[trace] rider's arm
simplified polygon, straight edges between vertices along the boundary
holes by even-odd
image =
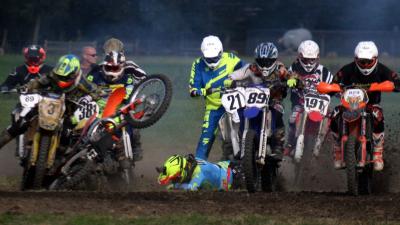
[[[139,80],[143,79],[147,76],[146,72],[142,69],[135,63],[133,61],[129,60],[130,61],[126,61],[125,66],[125,73],[130,74],[134,77],[135,80]]]
[[[15,68],[15,70],[10,73],[6,79],[0,86],[2,91],[9,91],[9,90],[14,88],[19,82],[20,78],[18,77],[21,75],[17,72],[17,68]]]
[[[378,66],[381,65],[379,69],[381,69],[381,71],[379,71],[379,75],[381,76],[381,81],[386,81],[388,80],[393,82],[395,86],[394,92],[400,92],[400,79],[398,75],[398,74],[391,70],[387,67],[382,64],[378,64]]]
[[[200,58],[199,58],[195,60],[192,65],[189,83],[189,92],[191,97],[202,96],[206,95],[205,94],[205,91],[203,81],[201,76],[201,72],[199,70]]]

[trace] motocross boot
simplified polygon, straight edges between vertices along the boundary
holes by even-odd
[[[332,131],[332,135],[334,140],[333,150],[334,154],[334,168],[337,169],[341,169],[345,167],[345,164],[343,160],[342,161],[341,143],[339,139],[339,135],[333,132]]]
[[[10,134],[6,129],[4,130],[0,133],[0,150],[3,147],[13,139],[14,137],[10,135]]]
[[[233,177],[232,184],[232,189],[240,189],[245,188],[245,178],[244,173],[240,164],[240,162],[236,161],[231,161],[229,165],[229,169],[230,167],[232,172]]]
[[[374,170],[377,171],[382,171],[384,167],[383,154],[384,135],[384,133],[382,132],[380,133],[373,133],[374,148],[373,153]]]
[[[135,161],[139,161],[143,159],[143,150],[141,146],[140,136],[139,129],[135,129],[133,130],[132,139],[132,144],[133,150],[132,148],[133,156],[133,160]]]
[[[272,149],[273,158],[279,161],[281,161],[283,156],[283,148],[285,135],[285,131],[284,128],[283,128],[276,130],[274,134],[273,133],[274,145]]]

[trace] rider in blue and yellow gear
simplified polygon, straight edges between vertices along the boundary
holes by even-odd
[[[87,79],[92,82],[98,86],[102,89],[113,90],[120,87],[126,87],[126,94],[125,98],[127,101],[132,91],[134,86],[142,79],[146,78],[146,73],[137,65],[132,61],[126,61],[124,53],[121,51],[117,52],[112,50],[106,54],[104,61],[100,65],[96,67],[87,75]],[[127,128],[128,133],[130,133],[133,150],[133,156],[135,161],[138,161],[142,159],[142,153],[139,130],[128,126]],[[102,110],[106,104],[107,98],[97,101],[97,103]]]
[[[196,158],[191,154],[185,157],[178,155],[173,155],[167,159],[162,167],[157,168],[157,172],[159,172],[158,182],[162,185],[167,185],[171,189],[189,190],[192,191],[202,190],[227,191],[239,187],[241,178],[240,167],[228,161],[223,161],[216,163],[212,163],[196,157]]]
[[[221,93],[213,91],[224,86],[224,81],[230,73],[242,67],[244,64],[238,57],[231,53],[223,52],[223,47],[221,42],[217,36],[208,36],[203,39],[201,46],[203,57],[196,59],[192,66],[189,84],[190,92],[190,97],[204,96],[206,100],[206,109],[203,123],[201,136],[196,151],[196,157],[203,159],[207,159],[211,148],[214,141],[218,123],[219,120],[225,111],[221,104]]]

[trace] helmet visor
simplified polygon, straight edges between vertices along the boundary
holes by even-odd
[[[313,65],[317,63],[317,58],[301,58],[300,60],[304,63],[302,64],[309,65]]]
[[[39,56],[28,56],[27,60],[27,64],[30,65],[38,65],[40,64],[40,60],[41,61]]]
[[[121,71],[122,67],[119,65],[105,65],[104,68],[106,72],[111,72],[115,73]]]
[[[218,63],[221,58],[221,55],[217,55],[219,56],[209,58],[203,57],[204,61],[208,63],[209,64],[211,64]]]
[[[359,67],[363,69],[369,69],[373,67],[374,66],[376,62],[376,58],[370,59],[356,58],[356,62]]]
[[[274,58],[256,58],[255,60],[258,66],[262,68],[268,68],[272,66],[276,61],[278,59]]]

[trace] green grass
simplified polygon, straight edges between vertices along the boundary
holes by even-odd
[[[103,215],[65,215],[61,214],[57,215],[51,214],[21,214],[5,213],[0,216],[0,224],[5,225],[23,225],[27,224],[56,225],[159,225],[166,225],[170,224],[177,225],[315,225],[338,224],[345,224],[349,225],[364,224],[363,221],[335,219],[333,218],[295,218],[290,216],[241,215],[229,216],[207,216],[199,214],[180,214],[165,216],[138,216],[138,217]],[[368,221],[368,224],[397,224],[394,222],[372,221]]]
[[[146,57],[134,56],[127,58],[132,59],[140,65],[148,74],[161,73],[168,75],[173,82],[174,86],[174,94],[171,106],[164,117],[156,124],[143,132],[143,142],[150,143],[152,147],[166,149],[178,152],[194,152],[200,133],[204,108],[204,103],[202,99],[191,99],[188,95],[188,84],[190,69],[194,57]],[[10,123],[10,118],[9,114],[14,107],[17,101],[17,95],[0,95],[0,129],[5,127]],[[0,81],[3,81],[9,72],[14,67],[22,62],[22,57],[19,55],[8,55],[6,56],[0,56]],[[352,60],[351,58],[325,58],[320,61],[333,72],[337,71],[340,67]],[[383,104],[385,111],[385,115],[394,114],[399,109],[397,105],[397,95],[390,95],[384,98]],[[390,67],[396,70],[399,68],[396,63],[399,59],[383,58],[380,60],[385,63]],[[281,59],[287,65],[294,60],[295,56],[290,57],[286,56]],[[286,113],[285,117],[287,118],[290,109],[287,98],[285,102],[286,108]],[[54,64],[56,57],[50,56],[47,61]],[[219,151],[219,146],[215,143],[213,151]],[[250,62],[253,58],[245,57],[245,61]],[[387,121],[392,119],[386,118]]]

